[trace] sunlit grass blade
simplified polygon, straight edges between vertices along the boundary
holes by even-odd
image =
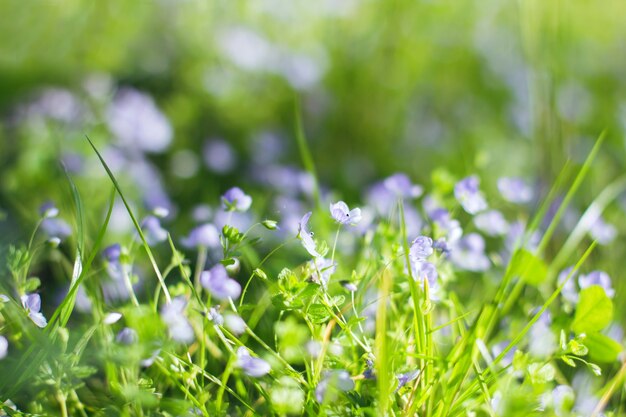
[[[118,182],[102,156],[88,136],[85,136],[91,146],[98,157],[121,198],[134,226],[141,240],[143,246],[148,256],[148,257],[164,293],[167,303],[171,303],[171,297],[155,259],[141,227],[139,223],[134,215],[130,206],[124,195]]]

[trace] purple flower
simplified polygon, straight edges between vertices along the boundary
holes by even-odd
[[[41,309],[41,299],[39,294],[33,293],[34,294],[23,295],[21,298],[22,306],[26,311],[29,317],[38,327],[42,328],[46,327],[47,323],[46,319],[40,311]]]
[[[184,312],[187,305],[187,302],[183,296],[178,296],[171,300],[171,303],[165,304],[161,309],[161,318],[168,328],[170,337],[177,342],[188,344],[193,342],[195,338],[194,332],[192,327],[185,315]]]
[[[243,212],[247,211],[250,207],[252,203],[252,198],[244,193],[241,189],[237,187],[233,187],[225,192],[222,198],[223,206],[225,210],[230,211],[234,210],[238,211]]]
[[[422,195],[423,191],[422,187],[417,185],[413,185],[407,175],[403,173],[397,173],[383,180],[383,185],[397,197],[406,198],[416,198]]]
[[[476,215],[473,220],[477,228],[490,236],[498,236],[505,235],[509,229],[509,225],[502,214],[502,213],[496,210],[489,210]]]
[[[321,403],[325,401],[329,390],[346,392],[354,389],[355,385],[348,372],[344,370],[333,370],[329,372],[326,372],[318,384],[315,390],[315,395],[318,402]]]
[[[158,218],[154,216],[147,216],[142,223],[142,228],[144,232],[147,243],[151,246],[164,241],[167,240],[168,232],[162,227]]]
[[[102,251],[102,255],[107,262],[118,262],[120,259],[122,252],[120,244],[114,244],[107,247]]]
[[[269,373],[271,369],[270,365],[265,360],[251,356],[246,347],[242,346],[237,349],[237,363],[239,367],[243,370],[246,375],[257,378],[265,375]]]
[[[578,281],[581,289],[589,287],[593,285],[598,285],[602,287],[605,291],[607,296],[611,298],[614,297],[615,293],[614,289],[612,287],[611,279],[607,273],[603,271],[593,271],[588,274],[580,276]]]
[[[224,319],[220,312],[214,307],[209,308],[208,316],[209,320],[213,322],[215,325],[222,326],[224,323]]]
[[[617,232],[616,227],[606,222],[599,216],[590,228],[589,231],[590,236],[601,244],[606,245],[611,243],[617,236]]]
[[[342,224],[349,224],[353,226],[359,223],[362,219],[361,212],[361,208],[354,208],[353,210],[349,210],[349,208],[345,202],[339,200],[339,202],[330,204],[330,211],[333,218],[337,223]]]
[[[209,270],[201,272],[200,281],[202,286],[206,289],[216,298],[220,300],[225,300],[229,298],[235,300],[241,295],[241,285],[236,281],[228,276],[226,269],[223,265],[218,263]]]
[[[403,373],[401,373],[396,375],[396,376],[398,380],[398,384],[395,390],[396,393],[399,390],[409,382],[413,381],[414,380],[420,375],[421,371],[418,369]]]
[[[62,240],[70,236],[72,232],[72,229],[68,223],[61,219],[57,218],[46,218],[42,221],[41,226],[42,230],[44,231],[49,238],[57,238]]]
[[[181,242],[185,247],[190,248],[202,247],[209,248],[215,248],[220,246],[220,242],[219,233],[216,227],[211,224],[207,223],[196,227],[190,232],[189,236],[182,239]]]
[[[311,256],[316,257],[321,257],[322,255],[317,252],[316,248],[316,244],[313,238],[313,232],[309,232],[307,229],[307,225],[310,218],[313,212],[308,212],[303,216],[298,225],[298,237],[301,241],[303,246]]]
[[[5,337],[0,335],[0,360],[5,358],[7,356],[8,352],[8,341]]]
[[[463,179],[456,184],[454,188],[454,195],[465,211],[473,215],[487,209],[487,204],[482,194],[479,189],[480,182],[477,176],[470,176]]]
[[[240,335],[244,333],[247,327],[245,321],[239,316],[235,314],[224,314],[224,324],[227,329],[236,335]]]
[[[219,174],[224,174],[230,172],[235,166],[237,161],[237,157],[235,152],[228,142],[220,139],[206,141],[203,148],[203,158],[206,165],[210,170]]]
[[[52,218],[56,217],[59,213],[59,209],[57,208],[53,202],[49,201],[43,204],[42,204],[39,211],[42,218]]]
[[[413,240],[410,250],[410,255],[417,259],[423,260],[432,255],[433,251],[433,241],[430,237],[424,236],[419,236]]]
[[[151,97],[136,90],[125,88],[119,92],[107,110],[106,119],[109,128],[123,146],[147,152],[164,152],[169,146],[173,136],[173,130],[168,120],[160,111]]]
[[[576,304],[579,297],[575,282],[575,278],[576,274],[573,274],[565,284],[562,289],[561,294],[563,298],[572,304]],[[574,268],[570,266],[559,273],[557,280],[559,287],[569,277],[573,269]]]
[[[116,338],[116,342],[121,344],[128,345],[134,344],[138,341],[138,337],[137,333],[133,328],[125,327],[117,334]]]
[[[504,177],[497,180],[497,188],[504,199],[512,203],[527,203],[533,199],[533,190],[523,179],[514,177]]]
[[[421,261],[417,260],[411,262],[414,276],[415,280],[419,282],[423,282],[424,277],[428,282],[430,288],[437,288],[437,283],[438,273],[435,265],[429,262]]]
[[[311,271],[311,277],[313,281],[320,284],[324,287],[326,287],[331,276],[336,270],[337,264],[332,262],[330,259],[326,259],[319,257],[309,262],[308,266]]]
[[[463,237],[451,245],[450,258],[451,262],[460,268],[470,271],[479,272],[487,270],[490,266],[490,262],[484,252],[485,246],[484,239],[478,234],[472,233]]]

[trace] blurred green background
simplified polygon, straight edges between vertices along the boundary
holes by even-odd
[[[623,132],[626,127],[626,26],[624,1],[419,1],[415,0],[225,1],[7,1],[0,2],[0,108],[3,116],[0,137],[0,187],[4,208],[31,210],[47,197],[68,196],[57,161],[62,158],[82,172],[101,172],[83,137],[87,133],[102,148],[127,145],[111,129],[111,105],[128,91],[141,93],[145,107],[153,105],[168,118],[160,132],[166,144],[144,158],[156,171],[144,171],[143,177],[156,177],[173,201],[183,209],[215,198],[228,186],[245,183],[255,176],[253,168],[276,163],[302,168],[294,133],[295,108],[299,106],[311,150],[321,182],[342,191],[347,198],[357,199],[366,185],[397,171],[405,171],[418,183],[429,185],[432,171],[440,167],[457,177],[477,172],[492,191],[497,176],[522,175],[549,185],[567,160],[582,161],[603,128],[609,135],[586,195],[587,202],[625,167]],[[216,169],[202,159],[209,142],[228,149],[229,169]],[[94,174],[78,180],[96,200],[106,198],[105,179]]]

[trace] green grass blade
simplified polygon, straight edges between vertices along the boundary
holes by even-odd
[[[118,182],[102,156],[88,136],[85,137],[95,152],[121,198],[126,209],[141,240],[143,246],[147,254],[164,293],[167,303],[171,303],[171,298],[163,277],[158,266],[139,223],[133,213],[131,208],[124,195]]]

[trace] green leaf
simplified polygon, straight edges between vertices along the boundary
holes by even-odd
[[[599,331],[606,327],[611,322],[613,315],[613,304],[602,287],[598,285],[593,285],[580,291],[580,299],[576,311],[574,320],[571,328],[578,333],[586,333]]]
[[[308,310],[308,316],[312,322],[318,324],[322,324],[328,321],[330,317],[328,310],[324,305],[316,303],[311,305]]]
[[[593,332],[595,333],[589,333],[585,339],[585,343],[589,350],[589,357],[593,362],[608,363],[616,361],[619,355],[624,349],[622,345],[609,337],[602,334]]]
[[[530,252],[524,249],[520,249],[515,252],[512,261],[512,273],[529,284],[534,285],[538,285],[542,283],[547,275],[547,267],[544,261]]]

